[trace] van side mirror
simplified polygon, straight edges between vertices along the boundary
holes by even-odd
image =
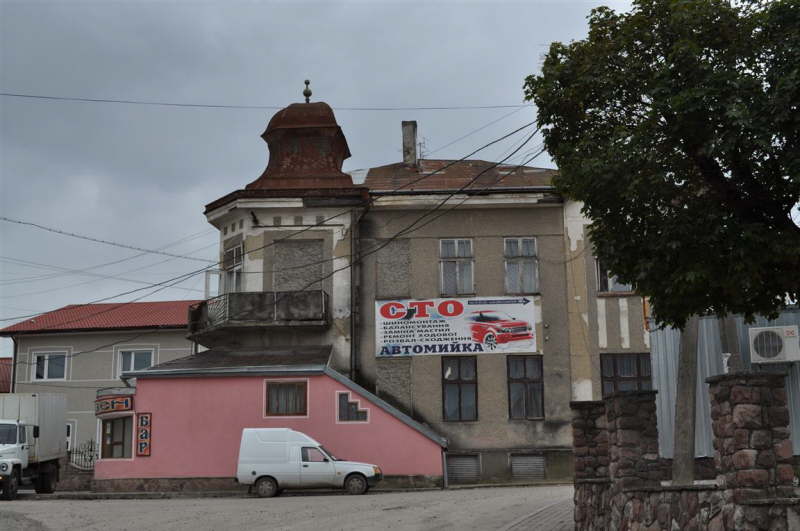
[[[38,425],[33,427],[33,437],[35,438],[39,438],[39,427]]]

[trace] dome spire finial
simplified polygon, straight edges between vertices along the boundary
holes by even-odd
[[[305,88],[303,91],[303,96],[305,97],[305,101],[306,103],[310,103],[310,98],[312,94],[312,92],[309,87],[310,81],[305,79],[304,84],[305,82]]]

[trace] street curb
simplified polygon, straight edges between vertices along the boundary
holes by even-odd
[[[243,490],[232,490],[230,491],[205,491],[177,492],[166,491],[146,492],[103,492],[81,491],[68,491],[49,494],[40,494],[19,492],[18,500],[98,500],[151,499],[181,499],[204,498],[247,498],[256,497]],[[537,482],[533,483],[497,484],[484,484],[452,485],[445,489],[437,487],[405,488],[374,488],[369,491],[375,494],[410,492],[425,492],[447,490],[462,490],[488,488],[512,488],[542,486],[571,486],[573,483],[557,482]],[[342,494],[343,491],[335,490],[299,489],[294,491],[290,491],[290,495],[305,495]]]

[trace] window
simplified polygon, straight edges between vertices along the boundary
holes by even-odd
[[[327,462],[328,460],[326,456],[317,448],[311,447],[303,447],[301,450],[301,457],[303,462]]]
[[[242,291],[242,268],[243,246],[240,244],[225,251],[223,257],[223,262],[224,278],[223,287],[225,293],[238,292]]]
[[[104,459],[117,458],[131,458],[132,436],[132,416],[119,417],[121,418],[107,419],[102,421],[102,442],[101,457]]]
[[[358,401],[350,401],[350,394],[346,392],[340,392],[338,395],[338,420],[341,422],[366,422],[368,419],[368,414],[367,410],[360,410]]]
[[[473,280],[473,260],[472,241],[468,239],[442,239],[440,243],[440,254],[441,288],[442,295],[449,295],[470,294],[474,293]]]
[[[66,422],[66,449],[67,451],[71,451],[72,447],[72,424],[68,422],[67,424]]]
[[[506,293],[512,294],[529,293],[534,293],[538,291],[538,267],[536,243],[535,238],[505,238],[504,243],[505,269],[505,285]]]
[[[18,425],[18,441],[21,445],[26,443],[26,427],[23,425]]]
[[[266,416],[303,416],[307,414],[307,405],[306,396],[307,386],[306,382],[288,382],[284,383],[274,382],[267,382],[267,399]]]
[[[153,365],[153,354],[152,350],[121,350],[120,355],[119,374],[128,371],[136,371],[146,369]]]
[[[544,417],[542,356],[507,356],[508,380],[509,416],[512,419],[539,419]]]
[[[649,354],[601,354],[603,396],[619,391],[642,390],[652,390],[651,373],[651,364]]]
[[[477,379],[476,360],[475,356],[467,357],[455,357],[447,356],[442,358],[443,417],[445,421],[470,421],[477,420]]]
[[[616,276],[611,274],[607,267],[597,259],[596,263],[596,267],[598,283],[598,292],[629,292],[633,291],[633,285],[621,283]]]
[[[36,354],[34,368],[34,380],[48,380],[50,379],[61,380],[65,379],[66,357],[66,353],[49,353],[45,354]]]

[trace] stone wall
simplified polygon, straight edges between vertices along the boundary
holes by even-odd
[[[718,471],[717,482],[724,493],[725,504],[723,510],[725,525],[729,528],[745,528],[757,530],[765,529],[786,529],[787,509],[797,503],[794,485],[793,451],[789,428],[789,415],[783,374],[766,373],[736,373],[708,378],[714,435],[715,463]]]
[[[708,529],[786,530],[800,525],[800,501],[791,485],[794,476],[783,377],[779,375],[747,374],[710,378],[715,439],[717,484],[666,486],[661,482],[671,477],[668,460],[659,459],[658,453],[654,390],[619,393],[609,396],[602,402],[572,402],[575,464],[575,529],[580,531],[645,529],[652,531]]]

